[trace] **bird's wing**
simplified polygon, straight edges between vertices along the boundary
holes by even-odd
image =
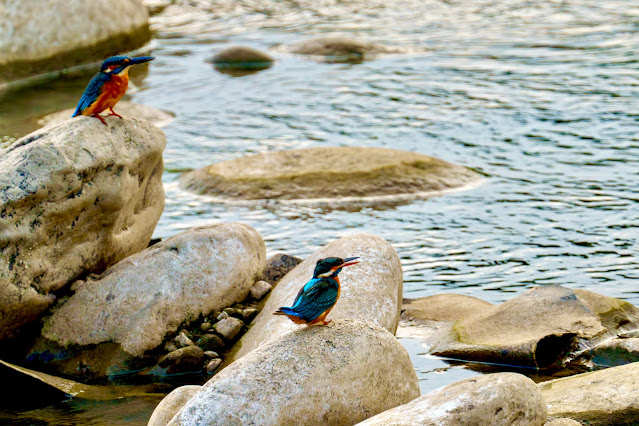
[[[317,280],[306,285],[302,290],[292,308],[306,320],[312,320],[316,318],[327,309],[333,306],[337,300],[338,291],[337,287],[333,286],[326,280]]]
[[[102,89],[105,83],[110,80],[111,76],[105,73],[99,72],[92,78],[84,92],[82,96],[72,117],[79,115],[83,110],[87,108],[96,100]]]

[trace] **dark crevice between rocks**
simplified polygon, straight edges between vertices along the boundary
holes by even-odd
[[[555,334],[546,336],[537,342],[534,351],[534,357],[537,368],[550,368],[564,365],[569,355],[579,347],[579,342],[576,333],[566,333],[568,334],[556,335]]]

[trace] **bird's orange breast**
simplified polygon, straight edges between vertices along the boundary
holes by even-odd
[[[121,73],[112,75],[109,81],[106,82],[103,86],[100,93],[95,100],[89,107],[82,111],[82,115],[91,115],[98,114],[105,110],[113,107],[124,95],[128,87],[129,78],[126,70]]]

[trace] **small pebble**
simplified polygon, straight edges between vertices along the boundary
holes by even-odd
[[[211,323],[207,322],[203,322],[200,327],[200,329],[204,332],[205,332],[211,329]]]
[[[233,339],[241,330],[244,325],[242,321],[236,318],[230,317],[220,321],[214,325],[215,331],[227,339]]]
[[[225,312],[221,312],[216,318],[220,321],[223,320],[227,318],[229,318],[229,314]]]
[[[223,360],[219,358],[215,358],[213,359],[207,363],[206,367],[207,373],[211,374],[221,365],[222,361]]]
[[[176,345],[172,342],[166,342],[164,346],[164,350],[167,352],[172,352],[178,349]]]
[[[235,314],[235,310],[236,309],[228,307],[230,308],[227,308],[223,309],[223,312],[228,313],[226,314],[230,316],[234,314]]]
[[[257,314],[258,310],[254,308],[247,308],[243,310],[242,313],[243,318],[247,319],[248,320],[252,318]]]
[[[272,288],[272,285],[267,282],[262,280],[257,282],[251,287],[250,292],[251,297],[258,300],[263,298]]]
[[[206,357],[211,358],[219,358],[219,354],[217,352],[213,351],[205,351],[204,354]]]
[[[180,333],[175,339],[176,344],[180,347],[183,347],[190,346],[194,345],[193,341],[186,335],[184,331],[181,331]]]

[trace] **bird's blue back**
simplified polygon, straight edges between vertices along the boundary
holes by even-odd
[[[339,291],[339,285],[337,281],[331,278],[313,278],[301,289],[296,298],[291,309],[303,319],[307,321],[311,321],[315,319],[327,309],[333,306],[336,302]]]
[[[103,72],[98,72],[91,80],[88,85],[83,94],[72,117],[74,117],[81,114],[81,112],[92,104],[96,100],[102,89],[105,83],[111,79],[111,75]]]

